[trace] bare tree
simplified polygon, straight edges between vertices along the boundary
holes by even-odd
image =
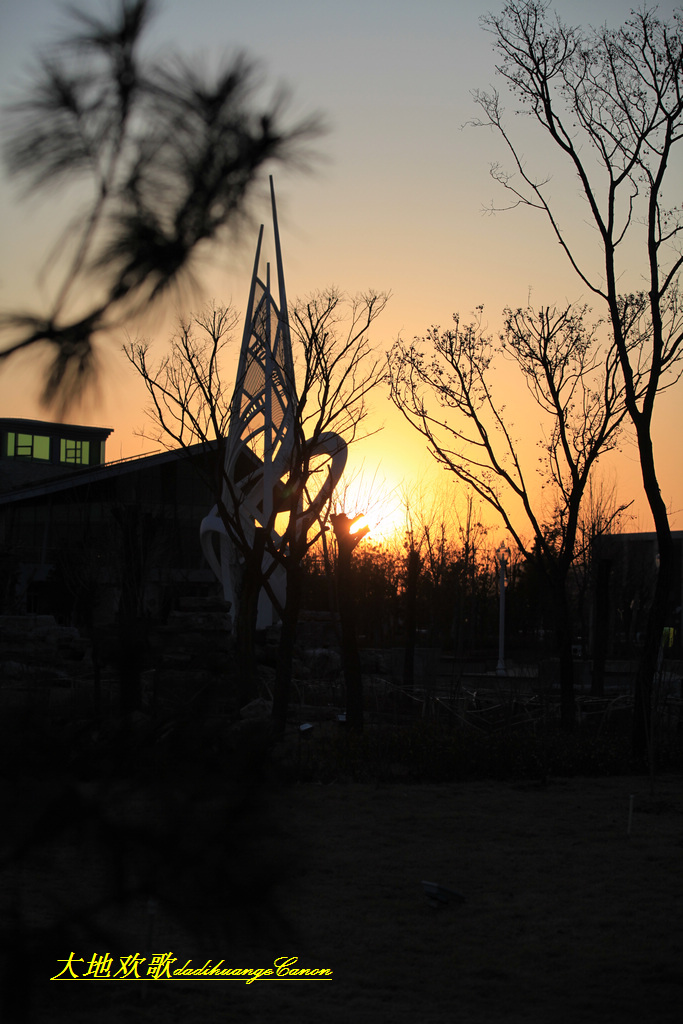
[[[682,259],[681,177],[675,173],[675,159],[683,140],[683,35],[680,11],[668,25],[646,8],[633,13],[619,29],[577,29],[548,16],[548,4],[537,0],[511,0],[499,15],[483,17],[483,26],[492,33],[499,60],[496,68],[522,109],[545,132],[577,179],[582,213],[596,230],[585,249],[574,242],[551,195],[548,176],[534,176],[506,125],[498,92],[474,93],[485,117],[475,123],[492,127],[501,136],[513,160],[513,172],[494,165],[491,172],[510,194],[512,206],[525,205],[541,211],[581,282],[606,303],[622,371],[626,406],[635,428],[644,488],[657,532],[660,566],[636,688],[635,750],[644,754],[648,740],[651,692],[674,569],[674,550],[669,521],[657,474],[652,436],[652,423],[656,397],[681,354],[683,342],[683,313],[678,290]],[[641,274],[642,290],[620,295],[623,272]],[[596,249],[603,267],[593,271]],[[680,371],[668,377],[668,387],[680,377]]]
[[[407,419],[426,438],[431,454],[496,511],[527,561],[537,567],[546,584],[554,610],[557,649],[560,661],[563,724],[568,730],[574,724],[573,668],[566,584],[574,554],[581,503],[592,467],[600,455],[615,447],[625,412],[623,389],[617,380],[618,359],[613,345],[601,350],[595,328],[586,325],[587,309],[569,307],[560,311],[548,308],[505,311],[505,330],[497,340],[483,332],[481,307],[475,321],[464,327],[456,314],[453,330],[431,329],[426,338],[407,346],[398,340],[389,356],[392,399]],[[544,438],[538,442],[540,479],[525,468],[522,447],[505,418],[504,407],[494,396],[492,381],[496,355],[510,355],[547,424]],[[548,520],[550,502],[559,510],[555,522]],[[524,538],[530,527],[532,543]]]
[[[212,462],[210,483],[224,528],[246,562],[234,633],[240,651],[241,679],[253,678],[254,636],[259,591],[264,586],[283,621],[274,696],[274,719],[283,729],[289,698],[292,659],[301,597],[302,561],[309,547],[319,537],[329,506],[328,469],[331,456],[360,436],[368,410],[367,397],[384,376],[383,362],[373,354],[367,331],[384,308],[389,296],[371,293],[348,300],[337,289],[329,289],[294,304],[290,311],[295,377],[289,384],[294,395],[294,441],[285,475],[278,481],[270,521],[253,533],[244,528],[241,493],[224,470],[224,446],[231,416],[233,389],[225,384],[224,355],[238,318],[231,308],[210,307],[180,323],[167,352],[156,365],[150,359],[149,342],[129,342],[123,350],[145,383],[151,400],[148,412],[154,427],[146,436],[162,439],[171,447],[187,448],[199,442],[210,443],[217,456]],[[287,584],[283,605],[270,584],[270,574],[276,566],[284,567]],[[264,554],[270,555],[269,566],[264,568]],[[245,689],[241,700],[252,695]]]
[[[381,382],[383,369],[382,362],[374,353],[368,331],[389,302],[390,294],[370,291],[349,298],[333,286],[296,301],[290,311],[290,324],[293,340],[300,343],[299,353],[295,352],[299,414],[299,433],[302,446],[305,438],[314,441],[324,432],[333,430],[348,443],[369,435],[359,433],[360,425],[367,419],[367,394]]]
[[[242,496],[225,470],[225,443],[228,433],[234,385],[225,380],[225,358],[234,340],[232,332],[241,318],[232,307],[208,306],[203,310],[179,321],[167,351],[156,364],[152,358],[150,341],[137,339],[124,345],[125,354],[142,379],[150,399],[146,413],[149,426],[141,431],[142,435],[163,444],[170,450],[193,450],[202,445],[208,457],[202,462],[195,462],[214,498],[223,527],[241,554],[244,568],[237,583],[238,599],[233,627],[239,683],[238,700],[241,706],[255,696],[255,659],[254,636],[260,591],[265,585],[273,602],[278,600],[263,572],[264,530],[248,531],[240,514]]]
[[[140,45],[155,8],[151,0],[121,0],[107,19],[72,9],[73,34],[42,59],[29,94],[7,110],[5,155],[8,172],[36,193],[81,183],[87,199],[85,211],[67,230],[59,248],[61,280],[46,316],[23,310],[4,315],[1,324],[8,336],[0,360],[39,344],[53,353],[44,396],[66,404],[94,370],[94,339],[114,329],[177,284],[191,281],[193,258],[239,224],[266,162],[292,159],[318,128],[313,119],[285,127],[281,96],[259,106],[254,95],[258,83],[253,64],[243,56],[226,62],[213,79],[176,57],[153,63],[141,57]]]
[[[290,323],[294,345],[297,404],[296,435],[288,479],[284,482],[283,494],[289,496],[289,514],[286,528],[272,554],[286,569],[287,585],[273,706],[274,723],[278,732],[284,729],[291,685],[292,660],[302,592],[303,562],[306,553],[325,527],[323,509],[316,496],[323,492],[326,466],[316,453],[323,436],[335,436],[345,446],[362,437],[368,409],[367,396],[384,379],[383,361],[375,356],[367,333],[388,302],[389,294],[370,292],[347,299],[336,288],[330,288],[295,303],[290,312]],[[317,519],[320,527],[311,535],[308,531]],[[327,452],[334,455],[334,441]],[[303,496],[307,502],[301,510]]]
[[[141,436],[160,443],[169,449],[186,448],[196,443],[223,437],[227,433],[233,384],[227,384],[223,378],[225,350],[234,340],[231,332],[239,325],[240,315],[233,308],[210,305],[186,318],[178,319],[176,331],[170,340],[169,349],[156,366],[150,362],[150,341],[137,339],[128,341],[124,346],[124,353],[143,379],[150,398],[150,406],[146,411],[149,427],[140,431]]]

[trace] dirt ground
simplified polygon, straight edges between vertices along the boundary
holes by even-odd
[[[280,831],[274,855],[292,859],[293,869],[278,895],[284,923],[271,937],[200,950],[161,914],[156,922],[148,955],[172,952],[176,969],[192,958],[194,968],[224,960],[223,968],[273,968],[274,959],[298,957],[297,967],[330,969],[333,973],[327,980],[261,979],[248,985],[237,979],[57,982],[37,986],[34,1001],[35,1019],[44,1022],[216,1022],[360,1022],[506,1024],[680,1022],[683,1003],[683,779],[670,776],[657,780],[654,796],[645,778],[555,779],[545,786],[481,781],[443,785],[291,785],[275,791]],[[465,898],[435,907],[424,894],[423,879],[457,891]],[[146,949],[144,914],[132,934],[130,954]],[[99,949],[75,950],[81,972]],[[61,970],[70,949],[54,949],[54,974]]]

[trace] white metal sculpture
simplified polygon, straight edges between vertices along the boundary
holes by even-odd
[[[207,561],[223,585],[225,599],[232,604],[234,621],[245,567],[243,544],[253,544],[257,525],[268,531],[276,546],[275,516],[286,509],[282,498],[285,482],[309,459],[327,459],[327,474],[317,494],[311,498],[308,487],[296,486],[296,531],[308,530],[331,495],[343,471],[347,456],[346,443],[332,432],[322,433],[314,444],[297,437],[297,397],[285,287],[273,183],[271,177],[270,184],[277,271],[279,307],[271,294],[270,264],[266,265],[265,284],[258,275],[264,227],[260,228],[256,252],[225,451],[222,501],[230,516],[240,521],[243,546],[228,532],[216,505],[200,524],[200,540]],[[262,568],[277,599],[283,603],[286,575],[282,565],[272,566],[272,554],[266,553]],[[258,627],[264,627],[274,620],[274,609],[264,590],[259,598]]]

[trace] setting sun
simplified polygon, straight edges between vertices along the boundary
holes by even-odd
[[[401,510],[386,509],[379,506],[368,514],[361,514],[350,532],[355,533],[366,527],[368,531],[367,537],[374,542],[385,542],[393,538],[404,529],[404,518]]]
[[[360,517],[354,525],[352,532],[356,532],[364,527],[368,527],[368,539],[375,543],[388,541],[405,528],[405,502],[400,483],[391,484],[385,479],[378,479],[376,473],[369,478],[362,474],[354,476],[348,483],[342,477],[335,504],[351,518]]]

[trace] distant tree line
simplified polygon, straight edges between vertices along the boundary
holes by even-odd
[[[408,644],[445,650],[464,662],[491,662],[497,650],[499,623],[499,563],[491,527],[484,525],[471,497],[460,520],[447,513],[416,529],[413,515],[413,528],[397,532],[394,538],[375,542],[371,536],[358,546],[353,559],[353,581],[360,646],[371,648],[402,648]],[[514,549],[506,568],[506,646],[511,662],[532,662],[536,657],[556,658],[554,610],[547,600],[545,581],[533,559],[527,560]],[[614,506],[614,491],[606,486],[596,495],[591,493],[585,516],[580,517],[580,537],[567,581],[568,634],[574,657],[587,656],[589,639],[595,627],[594,595],[598,569],[595,560],[595,539],[620,528],[622,509]],[[314,544],[304,559],[305,577],[302,608],[336,610],[335,583],[337,557],[334,539],[330,534],[326,545]],[[610,636],[610,649],[626,656],[635,654],[634,631],[625,631],[622,637]],[[412,683],[409,665],[404,663],[404,681]],[[621,601],[626,607],[631,599],[630,591]],[[623,619],[624,611],[620,603],[616,616]]]

